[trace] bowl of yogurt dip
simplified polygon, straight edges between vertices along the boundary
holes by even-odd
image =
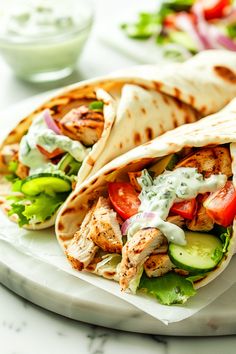
[[[18,77],[28,81],[35,82],[51,81],[61,79],[70,75],[74,70],[89,34],[92,26],[93,18],[93,9],[89,0],[21,0],[20,2],[16,0],[9,0],[0,7],[0,53],[7,63],[12,69]]]

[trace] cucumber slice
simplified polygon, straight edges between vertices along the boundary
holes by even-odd
[[[184,247],[173,243],[169,243],[169,256],[171,260],[178,268],[186,270],[190,272],[190,274],[197,274],[210,271],[215,268],[222,258],[223,256],[223,246],[221,240],[217,237],[213,235],[205,233],[195,232],[185,232],[186,239],[187,243]]]
[[[82,162],[79,162],[74,159],[68,152],[66,155],[64,155],[58,164],[58,169],[64,172],[65,172],[65,174],[69,176],[73,175],[77,175],[78,172],[82,164]]]
[[[163,158],[157,162],[157,163],[150,167],[149,171],[153,172],[155,177],[161,174],[166,170],[173,170],[178,160],[178,158],[176,154],[172,154]]]
[[[58,169],[65,172],[66,169],[73,160],[72,154],[71,156],[68,152],[67,154],[65,154],[59,162],[58,165]]]
[[[21,192],[27,195],[31,196],[35,196],[41,193],[44,193],[50,195],[55,195],[55,193],[68,192],[71,190],[71,183],[70,179],[65,176],[62,176],[55,173],[40,173],[38,174],[32,175],[28,177],[22,181],[21,190]]]

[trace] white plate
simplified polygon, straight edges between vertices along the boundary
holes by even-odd
[[[118,329],[136,332],[170,335],[213,335],[236,334],[236,285],[231,288],[210,305],[192,317],[186,320],[166,326],[159,321],[128,304],[124,301],[97,288],[56,268],[18,250],[10,244],[0,240],[0,281],[6,286],[18,294],[34,303],[52,311],[73,319]],[[1,137],[14,125],[15,117],[19,118],[19,111],[22,115],[27,113],[32,107],[42,100],[42,95],[23,102],[15,106],[1,114]],[[11,232],[11,226],[8,220],[2,214],[0,216],[1,229],[6,227],[9,233]],[[58,246],[53,236],[48,236],[52,237],[45,243],[49,250]],[[236,259],[233,259],[230,265],[232,272],[236,265]],[[34,236],[37,237],[37,231]]]

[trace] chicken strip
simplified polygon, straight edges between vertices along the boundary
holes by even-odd
[[[92,110],[85,106],[79,106],[81,107],[75,108],[70,111],[59,121],[59,125],[61,130],[63,134],[71,138],[71,139],[80,141],[83,145],[90,146],[96,143],[101,136],[103,130],[104,124],[104,120],[103,113]]]
[[[232,170],[231,165],[232,163],[230,153],[228,148],[223,146],[215,146],[217,147],[206,148],[200,149],[196,152],[193,153],[182,160],[174,168],[185,167],[192,167],[197,168],[198,172],[203,174],[205,178],[209,177],[213,174],[220,174],[220,173],[224,174],[228,177],[232,177]]]
[[[158,229],[154,228],[147,228],[139,230],[129,241],[127,241],[122,251],[122,259],[120,267],[120,285],[123,291],[128,288],[131,281],[136,275],[141,267],[155,248],[158,248],[164,243],[165,237]]]
[[[173,269],[175,267],[171,261],[168,255],[169,254],[152,254],[147,260],[144,264],[144,269],[148,277],[158,277],[163,275],[167,273]]]
[[[67,249],[66,254],[68,259],[74,268],[80,271],[87,267],[91,263],[94,258],[96,253],[99,248],[89,237],[90,228],[90,224],[94,208],[92,208],[88,213],[84,219],[79,230],[75,234],[72,240]]]
[[[100,197],[97,203],[91,219],[89,236],[91,240],[105,252],[116,253],[121,253],[123,245],[122,240],[122,236],[116,212],[110,207],[108,200],[103,197]]]
[[[134,279],[140,269],[153,251],[157,249],[166,244],[166,238],[158,229],[154,228],[146,228],[138,231],[131,239],[127,241],[122,251],[122,260],[120,266],[120,285],[122,290],[126,290],[129,286],[130,282]],[[179,216],[170,216],[167,220],[179,226],[183,226],[183,219]]]
[[[2,149],[0,153],[0,157],[4,164],[7,165],[8,165],[9,162],[13,160],[18,160],[18,157],[17,157],[19,149],[19,145],[18,143],[14,143],[16,144],[5,145]]]
[[[214,225],[214,221],[206,212],[206,210],[204,206],[203,207],[203,202],[208,198],[208,194],[203,194],[205,195],[199,195],[197,199],[198,199],[198,206],[197,211],[193,219],[192,220],[188,220],[187,219],[186,224],[189,230],[194,231],[209,231],[213,229]]]
[[[20,162],[18,162],[17,168],[15,172],[15,173],[20,179],[24,179],[29,176],[29,167],[24,165]]]

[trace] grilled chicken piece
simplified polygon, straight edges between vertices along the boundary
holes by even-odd
[[[197,168],[198,172],[203,174],[206,178],[213,174],[217,174],[221,173],[226,175],[228,177],[232,176],[232,172],[231,163],[232,163],[230,155],[228,148],[221,146],[218,146],[210,148],[204,148],[199,150],[188,156],[178,163],[175,168],[184,167],[193,167]]]
[[[214,220],[208,216],[208,215],[204,206],[203,207],[203,202],[207,199],[208,195],[209,194],[205,194],[203,195],[199,195],[198,198],[198,206],[197,211],[193,219],[191,220],[186,221],[186,224],[189,230],[196,231],[209,231],[213,229],[214,225]]]
[[[59,125],[62,133],[74,140],[77,140],[87,146],[90,146],[96,143],[101,136],[103,130],[104,124],[104,120],[103,113],[94,111],[95,110],[90,110],[85,106],[79,106],[81,107],[75,108],[70,111],[59,121]]]
[[[163,275],[167,273],[173,269],[175,267],[171,261],[168,255],[169,254],[152,254],[147,260],[144,264],[144,268],[146,273],[148,277],[158,277]]]
[[[84,219],[81,225],[80,230],[76,232],[72,240],[67,249],[66,254],[68,259],[71,263],[74,268],[80,271],[87,267],[93,260],[98,249],[98,247],[89,237],[90,227],[90,223],[94,209],[93,207],[88,213]]]
[[[169,216],[167,219],[169,223],[170,222],[182,228],[183,228],[185,224],[185,220],[181,216],[177,215],[173,216]],[[165,237],[164,241],[161,246],[153,250],[152,254],[154,254],[167,253],[168,249],[168,241]]]
[[[17,142],[16,144],[12,144],[4,146],[0,153],[0,157],[4,164],[7,165],[8,165],[9,162],[13,160],[18,160],[18,157],[17,157],[19,149],[19,145]]]
[[[141,267],[147,259],[154,249],[159,248],[165,241],[165,237],[160,231],[155,228],[148,228],[139,230],[129,241],[127,241],[122,251],[122,259],[120,267],[120,283],[122,290],[126,290],[129,286],[130,281],[135,277]]]
[[[18,164],[15,174],[21,179],[26,179],[24,178],[28,177],[29,173],[29,167],[28,167],[24,165],[20,162],[18,162]]]
[[[121,253],[123,245],[122,240],[122,236],[116,212],[114,212],[109,203],[108,200],[103,197],[100,197],[97,203],[91,219],[90,226],[90,231],[89,236],[91,240],[105,252],[116,253]]]
[[[156,228],[147,228],[139,230],[129,241],[127,241],[122,251],[122,259],[120,267],[120,285],[122,290],[126,290],[129,286],[130,281],[135,278],[139,270],[148,258],[150,254],[156,251],[164,245],[165,246],[167,241],[165,236]],[[170,216],[167,220],[179,226],[183,226],[183,219],[179,216]]]
[[[180,227],[180,228],[184,228],[183,227],[185,223],[185,222],[184,218],[178,215],[172,215],[174,216],[169,216],[167,219],[167,221]]]

